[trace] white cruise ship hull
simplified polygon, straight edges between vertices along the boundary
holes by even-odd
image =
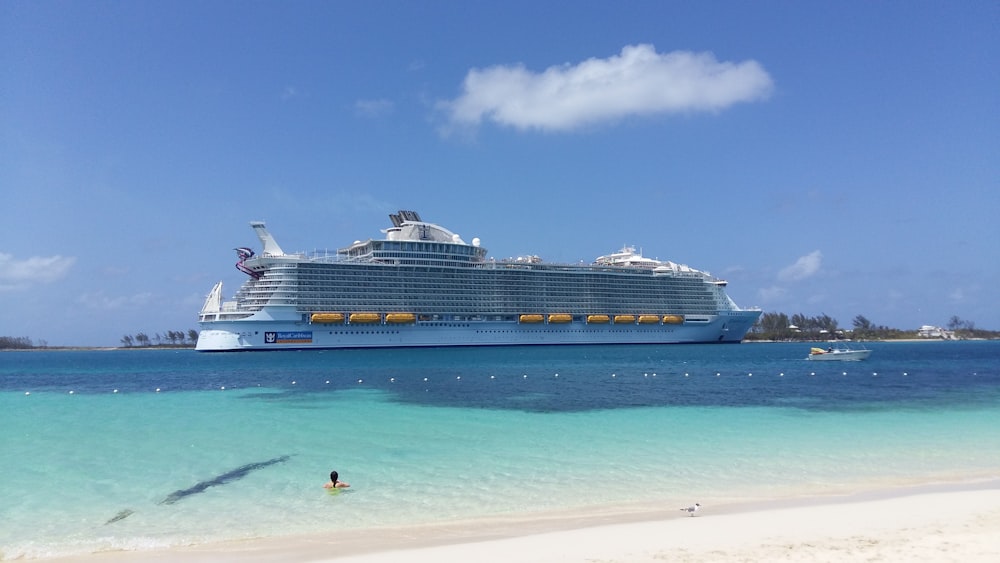
[[[301,322],[252,320],[211,322],[201,331],[196,348],[200,351],[420,347],[552,345],[720,343],[739,343],[760,314],[755,311],[740,311],[705,317],[679,324],[588,324],[584,322],[531,324],[510,322],[468,321],[429,321],[403,325],[371,324],[334,326]]]
[[[251,223],[262,247],[259,255],[249,247],[238,247],[236,268],[248,276],[231,301],[223,298],[221,281],[211,290],[198,317],[202,330],[195,349],[202,351],[472,346],[712,343],[740,342],[761,312],[738,308],[725,292],[726,282],[686,265],[643,257],[631,247],[597,258],[591,265],[548,263],[536,256],[502,259],[490,259],[477,237],[469,245],[460,236],[439,225],[423,221],[414,211],[391,214],[392,226],[382,231],[386,237],[355,242],[331,255],[326,252],[309,255],[285,253],[260,221]]]

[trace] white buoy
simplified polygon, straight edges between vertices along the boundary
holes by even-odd
[[[752,377],[753,374],[752,373],[748,373],[748,377]]]
[[[779,375],[783,377],[784,373],[782,371]]]
[[[525,373],[523,376],[523,379],[526,379],[528,377]]]
[[[113,393],[117,394],[118,393],[118,389],[114,389],[113,392]]]
[[[30,392],[25,392],[25,396],[29,396],[30,394]]]
[[[429,381],[427,380],[429,379],[425,377],[423,380],[425,382]]]
[[[358,382],[359,384],[363,383],[363,379],[359,379]]]
[[[612,373],[614,374],[611,374],[611,377],[614,378],[616,377],[616,374]]]
[[[221,386],[220,389],[221,390],[225,390],[225,386]]]
[[[161,390],[160,388],[156,388],[155,392],[159,393]]]
[[[292,385],[296,385],[296,381],[292,381],[291,383]]]
[[[495,379],[495,376],[493,375],[490,376],[491,379]]]
[[[391,377],[390,380],[390,382],[395,382],[395,378],[393,377]]]
[[[328,380],[326,380],[325,383],[328,384],[331,382]]]
[[[457,380],[461,380],[461,376],[457,376],[456,379]]]
[[[72,394],[70,395],[74,394],[74,391],[71,390],[70,392],[69,390],[69,394]]]
[[[907,372],[903,372],[904,377],[905,376],[908,376],[908,373]]]

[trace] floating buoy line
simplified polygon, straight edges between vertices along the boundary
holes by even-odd
[[[668,380],[672,377],[694,378],[705,377],[714,374],[715,378],[744,377],[750,378],[754,377],[754,371],[725,373],[717,371],[707,374],[703,374],[688,372],[662,373],[646,371],[632,376],[626,374],[621,375],[616,372],[609,373],[605,378],[619,382],[627,383],[629,381],[657,379],[662,380]],[[477,380],[475,376],[458,376],[442,376],[436,379],[441,382],[449,379],[456,382],[462,382],[468,380]],[[522,373],[520,379],[513,375],[508,378],[500,376],[501,380],[520,380],[525,381],[529,379],[529,374]],[[405,377],[391,376],[384,380],[393,384],[405,381]],[[853,375],[868,375],[869,372],[850,373],[846,371],[841,371],[839,376],[846,377]],[[561,377],[560,373],[556,372],[549,375],[552,380],[565,380],[573,378]],[[870,377],[875,378],[895,375],[871,371]],[[108,392],[117,395],[128,394],[128,392],[112,387]],[[817,371],[802,372],[802,375],[811,378],[817,376]],[[288,382],[290,386],[300,387],[301,380],[295,379]],[[422,377],[422,382],[427,383],[434,381],[433,377]],[[494,374],[489,374],[488,381],[496,381],[499,377]],[[360,378],[356,380],[356,385],[364,385],[367,380]],[[779,378],[784,378],[787,372],[779,372],[773,375]],[[70,395],[78,394],[74,388],[64,391]],[[909,372],[904,371],[897,374],[902,377],[909,377]],[[226,392],[227,386],[221,385],[215,389]],[[152,390],[156,393],[161,393],[163,388],[157,387]],[[25,391],[23,396],[31,396],[34,391]],[[324,383],[330,386],[331,380],[325,379]],[[819,373],[821,377],[835,374]],[[236,389],[240,386],[230,386],[229,389]],[[258,382],[255,387],[263,387]],[[976,371],[972,375],[979,375]],[[185,389],[189,391],[198,389]],[[252,386],[248,385],[243,388]]]

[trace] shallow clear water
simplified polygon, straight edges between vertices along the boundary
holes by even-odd
[[[1000,342],[943,342],[939,343],[874,343],[871,360],[846,363],[804,361],[809,345],[783,344],[605,347],[549,347],[198,354],[192,351],[25,352],[0,354],[0,558],[37,557],[112,549],[145,549],[212,541],[560,510],[686,505],[807,494],[843,493],[862,488],[937,481],[1000,476]],[[333,496],[321,487],[332,468],[353,487]]]

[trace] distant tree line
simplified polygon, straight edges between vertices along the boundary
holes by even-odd
[[[0,339],[0,349],[30,349],[35,347],[35,346],[31,339],[27,337],[16,337],[2,336]]]
[[[981,329],[977,329],[974,322],[961,319],[957,316],[952,316],[947,325],[947,328],[963,338],[996,338],[1000,337],[1000,331],[993,331]]]
[[[121,345],[126,348],[141,347],[192,347],[197,343],[198,332],[194,329],[186,331],[168,331],[150,336],[142,332],[132,335],[126,335],[121,338]],[[44,348],[49,348],[46,341],[34,341],[28,337],[20,337],[0,336],[0,350],[22,350]]]
[[[802,340],[806,341],[831,340],[850,338],[857,340],[884,340],[918,338],[918,329],[906,330],[875,324],[863,315],[858,315],[853,319],[851,328],[840,329],[837,320],[823,314],[811,318],[797,313],[790,317],[784,313],[763,313],[746,337],[747,340]],[[976,329],[974,323],[953,316],[947,326],[948,330],[953,331],[956,338],[978,338],[991,339],[1000,338],[1000,331],[992,331]]]
[[[127,348],[138,347],[162,347],[167,346],[176,347],[181,346],[188,347],[193,346],[197,343],[198,333],[196,330],[191,329],[186,332],[182,331],[167,331],[163,333],[156,333],[152,337],[143,332],[140,332],[134,335],[126,335],[122,337],[121,342],[122,346]]]

